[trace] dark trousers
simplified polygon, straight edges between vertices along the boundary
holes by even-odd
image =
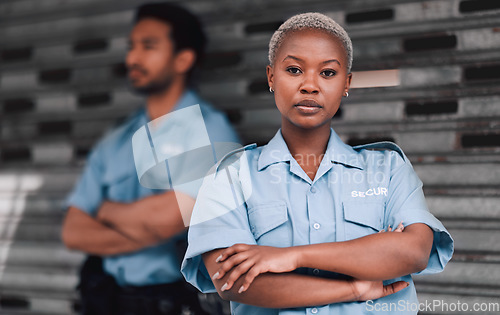
[[[187,283],[183,282],[136,287],[121,287],[117,285],[113,277],[105,273],[102,268],[102,258],[94,256],[89,256],[82,267],[80,274],[80,283],[78,287],[80,294],[82,306],[81,311],[81,315],[162,315],[166,314],[171,315],[189,314],[194,315],[207,315],[211,313],[204,311],[199,301],[197,290]]]

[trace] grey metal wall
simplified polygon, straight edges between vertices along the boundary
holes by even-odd
[[[290,15],[301,12],[318,11],[328,14],[346,27],[353,40],[355,53],[354,71],[399,69],[400,85],[396,87],[353,89],[332,125],[347,143],[354,144],[381,139],[390,139],[402,146],[424,183],[428,202],[432,212],[448,227],[456,241],[456,251],[453,260],[442,274],[417,278],[420,301],[441,300],[448,303],[460,301],[472,308],[475,302],[500,302],[500,96],[500,1],[439,0],[427,1],[403,0],[313,0],[309,1],[289,0],[271,1],[190,0],[182,2],[201,16],[211,37],[210,52],[202,77],[201,93],[219,108],[226,110],[246,142],[266,143],[281,123],[266,84],[267,44],[273,30]],[[83,255],[66,251],[60,243],[61,207],[63,198],[75,181],[90,147],[107,129],[142,104],[142,100],[127,90],[123,61],[133,8],[143,1],[135,0],[1,0],[0,6],[0,314],[70,314],[76,309],[76,269]],[[455,313],[437,309],[435,313]]]

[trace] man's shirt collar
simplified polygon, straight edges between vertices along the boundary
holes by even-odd
[[[190,89],[186,89],[178,100],[177,102],[172,109],[171,112],[191,106],[196,105],[201,105],[202,100],[199,96],[194,90]],[[146,107],[142,107],[144,108],[141,108],[142,113],[141,123],[144,124],[150,121],[151,121],[151,119],[148,112]]]

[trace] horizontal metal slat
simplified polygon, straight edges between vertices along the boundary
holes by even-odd
[[[6,250],[8,256],[4,263],[9,269],[9,266],[51,268],[61,268],[61,270],[71,270],[75,271],[81,264],[85,256],[82,252],[71,251],[65,248],[63,244],[59,242],[50,243],[48,242],[25,242],[16,240],[14,243],[4,242],[0,242],[0,247],[2,251]]]
[[[67,292],[75,289],[77,282],[77,275],[74,273],[69,274],[67,270],[47,269],[37,268],[39,269],[17,268],[9,265],[2,273],[2,280],[0,283],[0,291],[13,289],[44,290],[56,292]]]

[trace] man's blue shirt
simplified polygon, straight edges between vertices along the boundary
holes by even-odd
[[[91,152],[82,175],[66,202],[66,206],[73,206],[84,211],[90,215],[95,217],[101,204],[106,200],[118,202],[133,202],[137,200],[164,191],[150,189],[142,187],[139,183],[133,156],[132,137],[137,130],[149,122],[149,118],[144,108],[139,110],[117,128],[113,130],[102,139]],[[185,237],[185,232],[160,244],[127,254],[104,257],[104,268],[107,273],[112,275],[120,285],[133,285],[138,286],[165,283],[171,283],[182,279],[179,269],[180,259],[176,245],[177,241]],[[223,114],[217,111],[204,101],[193,91],[186,91],[176,105],[172,111],[199,104],[207,131],[211,142],[239,142],[238,137]],[[191,190],[187,194],[194,198],[196,193]]]

